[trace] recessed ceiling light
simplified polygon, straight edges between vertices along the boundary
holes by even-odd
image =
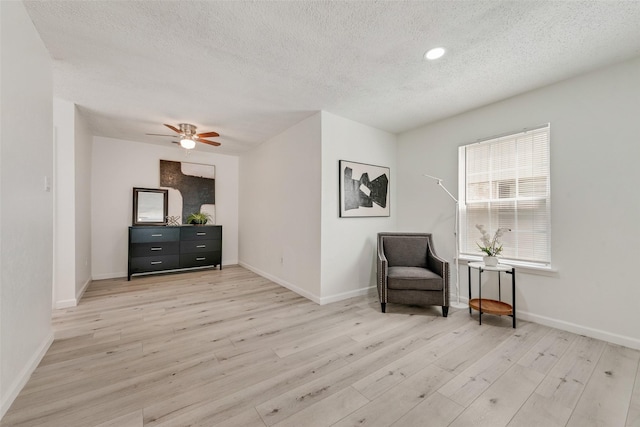
[[[424,58],[430,60],[434,60],[439,58],[443,56],[445,52],[445,48],[438,47],[430,50],[425,53]]]

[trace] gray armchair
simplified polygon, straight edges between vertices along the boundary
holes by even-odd
[[[378,234],[377,286],[382,312],[386,311],[386,302],[425,306],[430,305],[441,305],[443,316],[447,318],[449,306],[449,266],[448,262],[438,257],[434,251],[431,233],[394,233],[386,232]]]

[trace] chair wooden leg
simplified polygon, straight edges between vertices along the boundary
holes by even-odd
[[[449,306],[442,306],[443,317],[447,317],[448,315]]]
[[[385,313],[386,311],[386,303],[381,303],[381,309],[382,313]]]

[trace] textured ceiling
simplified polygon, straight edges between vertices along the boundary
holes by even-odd
[[[397,133],[619,61],[640,55],[640,1],[306,1],[284,2],[258,1],[26,1],[26,7],[54,61],[54,95],[78,104],[95,135],[170,145],[171,138],[151,137],[145,133],[167,133],[162,124],[194,123],[200,131],[214,130],[221,133],[219,149],[199,144],[198,149],[235,154],[257,145],[321,109],[393,133]],[[438,45],[447,48],[447,54],[438,61],[423,61],[423,52]]]

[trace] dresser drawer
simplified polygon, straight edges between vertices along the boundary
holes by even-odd
[[[173,269],[180,268],[180,255],[163,255],[161,256],[135,257],[130,260],[131,273],[137,273]]]
[[[219,265],[221,264],[221,251],[215,251],[211,252],[198,253],[186,254],[180,254],[180,267],[184,268]]]
[[[188,241],[180,241],[180,254],[193,253],[198,253],[209,252],[217,250],[221,250],[221,240],[192,240]]]
[[[180,231],[181,235],[181,240],[207,240],[222,239],[222,226],[185,226],[187,227],[182,227]]]
[[[180,238],[180,227],[130,227],[130,243],[160,242],[173,241],[178,241]]]
[[[130,257],[141,257],[158,256],[179,254],[180,246],[180,241],[172,241],[170,242],[158,242],[136,243],[132,243],[130,250]]]

